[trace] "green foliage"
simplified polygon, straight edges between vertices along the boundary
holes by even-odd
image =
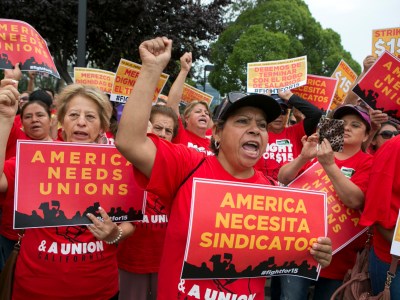
[[[264,61],[277,60],[307,55],[308,65],[308,73],[323,76],[330,76],[342,58],[359,74],[361,69],[358,63],[352,59],[350,53],[344,50],[339,35],[331,29],[323,29],[319,23],[313,18],[306,4],[301,0],[258,0],[255,4],[253,0],[233,23],[229,25],[219,37],[217,41],[211,45],[211,61],[216,67],[209,77],[211,85],[223,93],[235,90],[246,90],[246,79],[247,63]]]
[[[139,44],[146,39],[158,36],[167,36],[174,41],[172,57],[173,61],[178,59],[185,51],[192,51],[194,59],[208,56],[208,44],[203,42],[214,40],[223,29],[222,16],[225,8],[232,0],[217,0],[207,1],[207,5],[199,5],[198,1],[186,0],[162,1],[148,0],[144,1],[128,0],[121,1],[111,0],[92,0],[87,2],[87,22],[86,61],[99,68],[115,72],[120,59],[123,58],[140,63],[138,49]],[[1,0],[1,8],[2,18],[22,20],[33,26],[47,41],[56,66],[62,78],[67,82],[71,82],[71,78],[68,72],[68,66],[74,66],[76,60],[78,28],[78,0],[54,0],[50,1],[38,0]],[[171,74],[176,69],[173,62],[164,72]]]

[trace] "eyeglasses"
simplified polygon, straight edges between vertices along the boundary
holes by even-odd
[[[389,139],[393,137],[394,136],[396,136],[400,133],[397,131],[383,130],[385,131],[380,132],[378,135],[382,136],[383,139]]]
[[[288,111],[286,108],[281,108],[281,115],[286,115]]]

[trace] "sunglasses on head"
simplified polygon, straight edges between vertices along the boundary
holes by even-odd
[[[247,94],[240,92],[230,92],[227,94],[227,98],[229,102],[233,103],[237,101],[246,96],[247,96]]]
[[[394,136],[396,136],[400,133],[397,131],[383,130],[385,131],[380,132],[379,135],[382,136],[383,139],[389,139],[393,137]]]
[[[216,119],[220,119],[221,116],[228,102],[233,103],[234,103],[244,97],[248,95],[247,94],[240,92],[229,92],[227,95],[227,96],[223,103],[222,103],[217,116]]]

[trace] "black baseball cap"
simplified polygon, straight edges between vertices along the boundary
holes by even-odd
[[[273,122],[281,113],[281,108],[277,101],[271,97],[266,95],[260,94],[247,94],[239,92],[229,92],[225,100],[216,108],[214,116],[214,120],[225,120],[236,110],[242,107],[250,106],[251,107],[255,107],[261,109],[266,115],[266,119],[268,123]]]

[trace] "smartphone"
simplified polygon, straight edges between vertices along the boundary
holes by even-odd
[[[317,126],[317,132],[319,135],[319,144],[326,138],[329,142],[334,152],[342,152],[344,143],[344,121],[339,119],[335,119],[327,118],[326,116],[322,116]]]

